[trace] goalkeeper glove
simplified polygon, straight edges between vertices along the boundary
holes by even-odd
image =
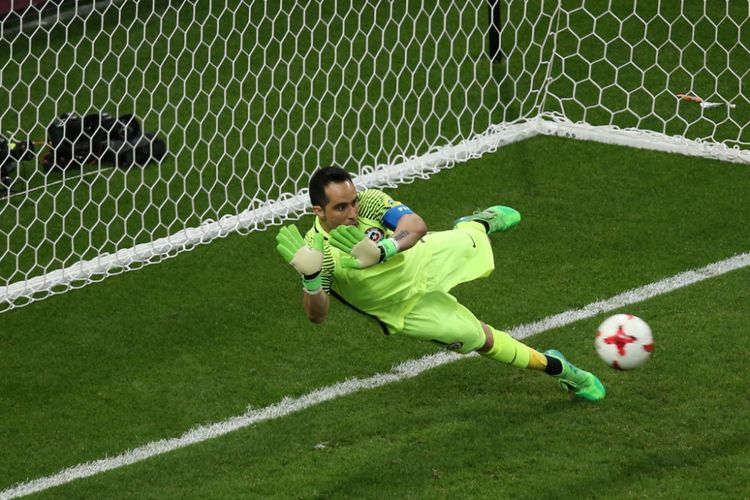
[[[295,225],[291,224],[280,229],[276,237],[277,243],[277,250],[287,262],[303,276],[303,286],[306,292],[314,294],[320,292],[322,285],[321,273],[323,258],[323,237],[322,233],[316,233],[313,238],[312,247],[308,247]]]
[[[392,239],[385,239],[376,244],[371,240],[358,228],[354,226],[340,226],[331,231],[329,241],[330,244],[347,254],[342,260],[342,266],[346,268],[356,268],[360,269],[370,267],[395,255],[399,251],[398,244]]]

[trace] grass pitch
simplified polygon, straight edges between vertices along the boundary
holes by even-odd
[[[199,2],[131,2],[116,10],[1,43],[13,60],[3,68],[3,130],[21,129],[40,139],[53,115],[72,110],[134,112],[167,136],[174,155],[157,168],[82,177],[23,170],[30,187],[53,186],[0,206],[0,233],[5,243],[0,275],[12,282],[242,210],[255,198],[300,190],[310,169],[334,160],[350,168],[393,161],[481,132],[491,124],[538,112],[536,94],[551,67],[546,109],[595,124],[611,123],[748,143],[746,98],[731,112],[677,106],[672,93],[692,90],[706,98],[738,96],[750,77],[745,51],[735,41],[746,38],[750,25],[739,1],[712,11],[685,1],[682,8],[642,1],[634,7],[602,1],[562,2],[571,13],[558,17],[555,3],[512,2],[503,45],[516,51],[503,68],[486,62],[483,1],[447,7],[419,2],[363,4],[356,13],[344,2],[324,2],[304,13],[292,0],[267,13],[263,3]],[[610,393],[601,404],[571,403],[549,378],[476,358],[437,368],[411,380],[363,392],[132,465],[44,491],[40,498],[739,498],[747,495],[750,425],[744,415],[750,270],[744,269],[627,308],[650,322],[656,337],[655,357],[641,370],[621,374],[602,365],[593,351],[593,331],[604,315],[530,338],[531,346],[559,348],[576,363],[599,374]],[[326,325],[312,326],[303,318],[298,278],[274,252],[274,230],[224,239],[163,263],[0,315],[0,492],[18,483],[163,439],[350,378],[388,372],[394,364],[435,352],[437,347],[394,336],[385,339],[371,322],[336,304]],[[747,251],[750,174],[746,166],[548,138],[535,138],[390,192],[422,215],[433,230],[447,229],[456,217],[499,202],[519,208],[525,219],[517,230],[493,238],[497,269],[490,278],[461,286],[454,293],[482,319],[501,329],[527,323]],[[470,35],[430,43],[430,32],[442,33],[444,23]],[[376,28],[361,36],[361,19]],[[607,9],[628,20],[622,27]],[[299,103],[298,94],[321,97]],[[258,42],[242,53],[247,37]],[[361,81],[358,73],[382,76]]]

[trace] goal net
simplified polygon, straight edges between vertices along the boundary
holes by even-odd
[[[750,138],[748,86],[750,82],[750,3],[725,0],[713,2],[691,1],[618,2],[561,0],[550,30],[551,54],[543,90],[541,114],[547,121],[540,131],[621,144],[748,163]]]
[[[517,140],[547,133],[750,163],[747,88],[750,83],[750,15],[746,2],[659,2],[456,0],[385,2],[329,0],[232,1],[190,2],[145,0],[49,1],[0,3],[3,54],[0,93],[0,164],[3,169],[0,204],[0,312],[160,260],[234,232],[260,229],[301,215],[307,206],[305,186],[316,167],[334,163],[356,173],[359,186],[391,186],[429,175]],[[140,165],[118,164],[98,155],[62,167],[50,161],[50,126],[63,114],[132,116],[166,143],[166,157],[147,154]],[[116,158],[124,145],[112,140]]]

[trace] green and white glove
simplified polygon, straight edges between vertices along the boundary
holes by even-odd
[[[315,294],[321,290],[322,284],[321,272],[323,259],[323,246],[324,238],[322,233],[314,234],[312,247],[308,247],[295,225],[291,224],[280,229],[276,237],[277,245],[276,249],[286,261],[296,269],[303,276],[303,286],[306,292]]]
[[[355,268],[360,269],[367,268],[384,261],[396,254],[399,249],[397,243],[390,238],[383,240],[376,244],[371,240],[358,228],[354,226],[340,226],[331,231],[329,241],[331,245],[348,254],[342,261],[342,266],[346,268]]]

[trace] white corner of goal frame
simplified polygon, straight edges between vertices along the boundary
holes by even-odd
[[[750,164],[750,150],[743,150],[738,147],[730,147],[724,144],[690,139],[680,136],[671,136],[657,132],[635,129],[623,129],[613,126],[595,126],[584,123],[575,123],[558,114],[544,113],[537,122],[538,132],[544,135],[550,135],[581,140],[587,140],[604,143],[685,155],[745,164]]]

